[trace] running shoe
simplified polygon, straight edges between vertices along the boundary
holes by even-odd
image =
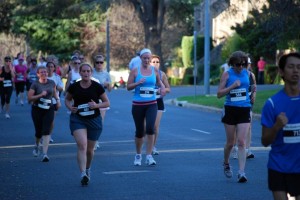
[[[33,156],[36,157],[39,155],[39,147],[37,146],[35,146],[33,150]]]
[[[237,159],[238,157],[238,148],[235,144],[233,148],[232,147],[231,155],[233,159]]]
[[[5,115],[6,119],[10,119],[10,116],[7,112]]]
[[[152,154],[155,155],[159,155],[159,152],[158,152],[156,147],[153,147]]]
[[[136,166],[141,166],[142,158],[141,154],[136,154],[134,162],[135,167]]]
[[[90,180],[91,176],[91,168],[87,168],[89,169],[85,169],[87,170],[85,171],[87,176],[88,176]]]
[[[44,162],[49,162],[50,161],[49,157],[45,154],[44,154],[41,161]]]
[[[231,171],[231,166],[228,164],[223,163],[225,164],[223,164],[224,168],[224,173],[227,178],[231,178],[233,174],[232,169]]]
[[[255,157],[253,153],[252,153],[250,149],[247,151],[247,159],[250,159]]]
[[[52,137],[51,136],[49,142],[52,143],[54,143],[54,141]]]
[[[146,160],[145,164],[146,163],[148,165],[156,165],[156,161],[153,159],[152,155],[147,155]]]
[[[96,141],[96,143],[94,147],[94,150],[98,150],[96,149],[100,148],[100,144],[99,141]]]
[[[245,173],[239,173],[238,176],[238,183],[243,183],[247,182],[247,176],[246,178]]]
[[[21,106],[25,105],[24,104],[23,100],[20,100],[20,101]]]
[[[90,178],[88,177],[86,173],[84,173],[81,177],[81,185],[83,186],[87,186],[89,182]]]

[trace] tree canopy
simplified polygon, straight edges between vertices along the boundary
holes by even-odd
[[[275,60],[276,50],[291,49],[297,49],[297,47],[299,51],[300,45],[300,1],[298,0],[279,0],[275,1],[271,0],[268,0],[268,5],[264,6],[262,11],[255,10],[251,11],[251,17],[244,23],[235,27],[234,28],[238,34],[242,37],[246,44],[247,48],[245,51],[251,52],[252,55],[256,58],[263,55],[263,56],[272,60]]]

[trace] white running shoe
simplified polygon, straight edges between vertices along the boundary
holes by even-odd
[[[233,148],[232,147],[231,155],[233,159],[238,159],[238,148],[235,144]]]
[[[96,143],[94,147],[94,150],[98,150],[96,149],[100,148],[100,144],[99,141],[96,141]]]
[[[141,166],[142,158],[141,154],[136,154],[134,162],[135,167],[136,166]]]
[[[159,155],[159,152],[158,152],[156,147],[153,147],[152,154],[155,155]]]
[[[5,115],[6,119],[10,119],[10,116],[7,112]]]
[[[147,155],[146,160],[145,164],[146,163],[148,165],[156,165],[156,161],[153,159],[152,155]]]

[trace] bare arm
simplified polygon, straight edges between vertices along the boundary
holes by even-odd
[[[73,96],[68,92],[67,91],[65,98],[65,105],[72,113],[76,113],[78,109],[78,108],[73,106]]]
[[[47,95],[47,93],[48,92],[44,91],[42,93],[35,95],[34,96],[35,90],[31,89],[28,91],[27,97],[28,95],[28,100],[29,102],[33,102],[39,99],[40,98],[41,98]]]
[[[262,128],[262,136],[261,141],[262,143],[265,147],[268,146],[273,143],[276,137],[278,132],[288,123],[288,120],[284,113],[281,113],[277,116],[276,121],[272,128],[268,128],[264,126]]]
[[[168,79],[165,73],[163,71],[162,73],[162,81],[165,87],[165,89],[166,93],[170,93],[171,91],[170,85],[168,81]]]
[[[71,71],[68,73],[68,77],[66,82],[65,91],[67,91],[68,87],[69,87],[72,76],[72,72]]]
[[[217,94],[217,97],[220,98],[226,95],[227,94],[233,89],[240,86],[240,80],[236,80],[233,84],[226,88],[226,84],[227,80],[229,77],[229,76],[228,72],[224,72],[222,75],[219,86]]]
[[[253,85],[251,87],[251,103],[253,104],[255,102],[256,98],[256,91],[257,87],[256,84],[256,80],[255,76],[251,71],[250,73],[253,81]]]
[[[134,82],[134,80],[136,76],[137,72],[137,68],[133,68],[135,69],[131,70],[128,78],[127,85],[127,90],[132,90],[137,86],[145,81],[145,79],[143,79],[143,78],[138,81],[139,82]]]

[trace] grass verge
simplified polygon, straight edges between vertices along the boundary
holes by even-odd
[[[177,100],[182,101],[186,101],[189,103],[202,105],[215,107],[218,108],[223,108],[225,97],[219,99],[214,95],[207,95],[209,96],[203,95],[199,95],[197,96],[185,96],[177,98]],[[278,90],[273,90],[257,91],[256,98],[256,100],[254,104],[253,111],[254,113],[261,114],[262,107],[263,107],[266,100],[273,95],[279,91],[281,89],[276,89]]]

